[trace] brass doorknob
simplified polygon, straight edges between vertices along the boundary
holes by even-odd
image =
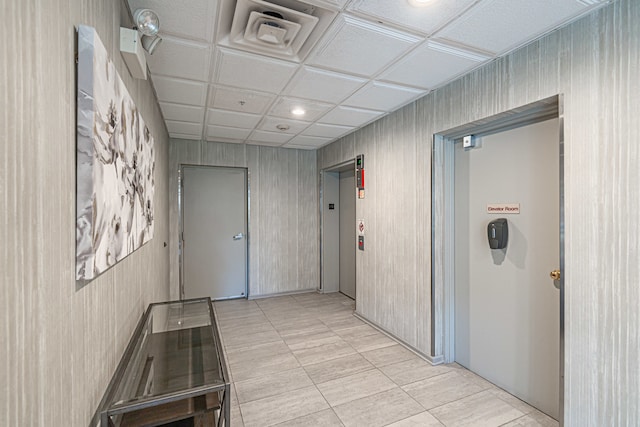
[[[554,280],[560,280],[561,276],[561,274],[560,270],[554,270],[550,272],[550,277]]]

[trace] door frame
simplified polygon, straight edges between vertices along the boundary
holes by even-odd
[[[241,170],[244,172],[245,181],[246,215],[245,221],[247,229],[245,241],[246,249],[245,272],[245,294],[244,299],[249,299],[250,279],[249,272],[250,256],[250,175],[247,167],[240,167],[207,165],[184,163],[178,164],[178,221],[179,225],[178,230],[178,249],[179,279],[179,299],[184,301],[184,262],[183,258],[184,254],[183,248],[184,236],[184,185],[183,172],[184,168],[230,169]],[[227,298],[221,298],[218,300],[229,299],[243,299],[236,297],[231,297]]]
[[[324,259],[323,252],[324,254],[324,244],[323,240],[324,232],[324,218],[323,214],[324,210],[324,200],[325,174],[329,172],[337,172],[352,164],[355,173],[355,165],[356,160],[355,157],[325,168],[320,170],[320,189],[319,193],[320,223],[320,281],[319,292],[324,293],[324,279],[323,275]],[[357,300],[357,267],[356,270],[356,288],[355,292]],[[353,226],[355,227],[356,223],[354,222]],[[356,212],[357,210],[357,202],[356,204]],[[357,219],[357,212],[356,217]],[[356,261],[357,263],[357,256]]]
[[[431,157],[431,216],[432,220],[431,243],[431,341],[430,356],[434,364],[455,362],[455,354],[454,245],[454,141],[465,135],[481,135],[499,132],[554,118],[559,120],[559,244],[559,267],[562,277],[555,283],[559,291],[559,338],[559,424],[563,426],[564,408],[564,365],[565,343],[564,332],[565,288],[565,277],[564,164],[564,114],[563,95],[560,94],[492,116],[433,134]]]

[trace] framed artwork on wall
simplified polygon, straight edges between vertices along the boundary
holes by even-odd
[[[88,281],[93,279],[142,246],[154,236],[154,177],[155,163],[154,140],[113,64],[108,58],[107,51],[93,28],[81,25],[78,30],[77,98],[76,199],[76,280]]]

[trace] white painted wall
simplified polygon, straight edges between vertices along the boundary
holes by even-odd
[[[430,353],[431,201],[431,146],[433,134],[562,93],[564,101],[565,135],[566,268],[564,273],[566,286],[565,421],[566,426],[640,425],[640,269],[638,248],[640,240],[640,145],[635,141],[640,132],[640,79],[640,1],[619,0],[435,91],[421,99],[318,151],[318,168],[338,164],[361,153],[366,155],[367,186],[366,199],[357,201],[357,217],[367,220],[367,251],[357,255],[357,308],[360,314],[426,354]]]
[[[560,294],[548,274],[560,266],[559,241],[559,159],[560,151],[558,118],[478,138],[478,147],[465,150],[460,142],[455,145],[455,360],[461,364],[551,416],[558,419],[559,395]],[[487,237],[487,224],[497,218],[507,218],[509,236],[505,250],[490,250]],[[520,214],[487,214],[487,204],[519,203]]]

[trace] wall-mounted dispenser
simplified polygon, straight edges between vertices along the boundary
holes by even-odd
[[[488,241],[491,249],[502,249],[506,248],[508,241],[508,228],[507,219],[503,218],[499,218],[490,222],[487,227]]]

